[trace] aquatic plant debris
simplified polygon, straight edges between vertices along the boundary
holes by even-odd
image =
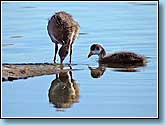
[[[24,8],[37,8],[33,6],[23,6],[25,7],[21,7]]]
[[[8,46],[13,45],[15,44],[9,43],[2,43],[2,46]]]
[[[79,33],[79,35],[87,35],[89,33],[81,32],[83,33]]]
[[[14,35],[16,36],[12,36],[9,38],[22,38],[24,36]]]

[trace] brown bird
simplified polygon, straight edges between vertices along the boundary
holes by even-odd
[[[147,62],[145,57],[144,56],[138,55],[132,52],[120,52],[112,54],[107,55],[105,50],[101,45],[97,44],[93,44],[90,48],[90,54],[89,52],[88,58],[93,55],[98,55],[99,57],[99,63],[105,64],[109,64],[109,63],[113,64],[128,65],[135,65],[139,64],[137,65],[142,66],[146,64],[146,62]]]
[[[80,27],[78,23],[79,22],[76,22],[70,14],[63,11],[62,11],[54,14],[48,22],[47,28],[48,32],[49,35],[53,43],[55,43],[55,48],[54,63],[56,63],[56,56],[58,49],[58,44],[60,44],[62,45],[59,51],[60,61],[61,65],[62,63],[68,54],[69,52],[70,54],[70,58],[69,62],[71,63],[72,47],[72,45],[78,36]]]

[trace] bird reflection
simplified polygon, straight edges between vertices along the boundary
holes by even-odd
[[[104,73],[106,69],[106,67],[102,66],[100,66],[96,68],[88,67],[89,68],[91,72],[91,76],[94,78],[100,78]]]
[[[134,65],[130,64],[131,65],[127,64],[126,65],[124,64],[116,64],[112,63],[108,64],[100,64],[100,62],[98,67],[94,67],[88,66],[89,69],[91,74],[91,77],[95,78],[99,78],[103,75],[107,68],[113,68],[113,71],[122,72],[137,72],[140,70],[137,68],[142,67],[146,66],[147,65],[143,65],[143,66],[138,64]]]
[[[56,106],[57,111],[62,111],[67,108],[69,108],[75,103],[79,101],[80,93],[80,91],[78,83],[76,83],[76,82],[72,77],[72,71],[70,70],[61,70],[61,72],[57,74],[56,75],[56,79],[55,79],[51,82],[51,86],[50,87],[48,97],[49,95],[49,102],[53,104],[54,106],[55,108]],[[71,70],[71,67],[70,68]]]

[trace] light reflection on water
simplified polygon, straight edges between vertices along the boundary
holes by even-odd
[[[2,63],[38,63],[53,62],[54,46],[47,33],[46,29],[48,18],[56,11],[63,10],[72,14],[75,19],[79,22],[81,34],[73,46],[72,62],[73,60],[72,70],[68,74],[50,75],[31,78],[24,80],[18,80],[11,82],[3,82],[2,87],[2,112],[3,116],[8,117],[74,117],[149,117],[155,117],[157,114],[157,24],[156,20],[157,14],[156,9],[156,5],[150,5],[126,3],[59,3],[53,2],[35,3],[11,3],[4,3],[2,6],[3,11],[2,20],[2,42],[8,46],[2,46]],[[92,57],[91,59],[87,59],[87,54],[89,53],[89,49],[93,42],[101,44],[105,47],[106,51],[111,53],[119,51],[130,51],[147,56],[147,66],[133,69],[118,69],[110,67],[98,66],[96,56]],[[57,92],[56,85],[63,85],[59,87],[59,90],[69,87],[64,93],[69,93],[65,100],[62,95],[58,96],[54,96],[52,90],[56,90],[55,93]],[[66,58],[65,63],[68,63],[69,58]],[[68,84],[65,84],[66,80]],[[74,92],[74,86],[76,89]]]

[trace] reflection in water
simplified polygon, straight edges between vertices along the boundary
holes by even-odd
[[[91,76],[94,78],[100,78],[104,73],[106,69],[106,67],[104,66],[100,66],[96,68],[88,67],[89,68],[91,72]]]
[[[138,64],[131,65],[133,64],[115,64],[117,63],[102,64],[100,63],[98,67],[94,68],[93,68],[89,66],[88,67],[91,73],[91,76],[94,78],[99,78],[103,75],[106,70],[106,68],[112,68],[115,70],[113,71],[124,72],[137,72],[138,70],[137,68],[146,66],[146,64],[142,65],[137,63]]]
[[[63,108],[70,108],[72,104],[73,104],[79,101],[80,93],[80,91],[78,83],[76,83],[76,82],[72,77],[72,71],[70,70],[62,70],[60,73],[56,74],[56,79],[55,79],[51,82],[51,86],[50,87],[48,97],[49,95],[49,102],[51,102],[57,109],[59,111],[63,110]]]
[[[118,63],[110,63],[106,64],[101,64],[99,65],[103,65],[110,68],[120,68],[124,70],[128,69],[132,69],[136,70],[138,67],[142,67],[146,66],[146,63],[141,64],[143,63],[137,63],[133,64],[129,63],[131,64],[128,63],[124,64],[120,63],[122,64]]]

